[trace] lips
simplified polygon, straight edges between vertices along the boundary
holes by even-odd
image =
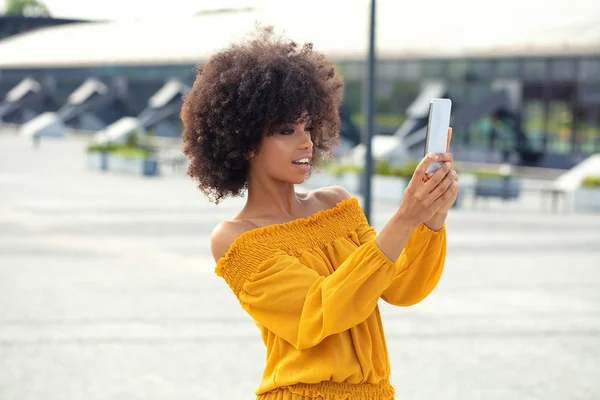
[[[291,162],[294,164],[299,165],[310,165],[310,158],[305,158],[307,157],[299,159]]]

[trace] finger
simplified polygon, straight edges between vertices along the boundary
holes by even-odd
[[[452,163],[453,161],[453,154],[451,153],[440,153],[436,154],[440,157],[439,160],[441,162],[443,162],[448,161]]]
[[[454,182],[441,196],[437,198],[432,205],[432,207],[436,210],[440,209],[440,208],[454,196],[458,196],[457,195],[460,189],[460,184],[459,186],[458,182]]]
[[[427,169],[431,163],[439,160],[440,156],[433,153],[428,153],[421,161],[416,168],[413,174],[413,179],[410,181],[408,186],[414,186],[418,184],[421,185],[423,177],[427,175],[426,172]]]
[[[445,161],[441,168],[437,170],[425,185],[428,189],[429,193],[430,192],[441,182],[451,169],[451,163],[447,161]]]
[[[452,206],[456,201],[458,194],[459,193],[454,193],[447,201],[442,204],[441,204],[440,208],[437,209],[438,213],[440,211],[447,212]]]
[[[444,194],[454,181],[452,173],[448,173],[444,178],[437,187],[433,189],[430,193],[431,202],[433,203],[435,200]]]
[[[452,135],[452,133],[453,131],[451,127],[448,130],[447,148],[446,151],[449,152],[450,150],[450,146]]]

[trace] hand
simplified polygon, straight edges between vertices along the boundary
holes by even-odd
[[[459,191],[458,189],[455,194],[451,196],[449,200],[440,207],[436,214],[441,215],[446,215],[455,202]],[[447,149],[445,150],[448,152],[450,148],[450,145],[452,137],[452,128],[449,128],[448,133]],[[451,172],[453,173],[453,177],[454,181],[458,182],[458,176],[453,168],[452,164]],[[428,181],[434,173],[426,174],[425,181]],[[451,160],[450,161],[453,165],[453,157],[450,153]],[[459,188],[460,190],[460,185]]]
[[[454,176],[452,173],[452,155],[447,153],[439,154],[430,153],[420,162],[415,171],[411,180],[406,188],[402,202],[398,211],[398,216],[415,229],[419,225],[429,220],[444,206],[454,197],[455,198],[458,191],[458,183],[454,181]],[[438,170],[427,180],[426,168],[434,161],[444,162],[442,167]]]

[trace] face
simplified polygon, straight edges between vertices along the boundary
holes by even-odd
[[[272,135],[267,135],[263,138],[258,152],[250,161],[250,173],[268,177],[283,182],[298,184],[303,183],[307,175],[310,170],[313,150],[313,144],[311,138],[311,128],[310,121],[291,124],[287,124],[277,127]]]

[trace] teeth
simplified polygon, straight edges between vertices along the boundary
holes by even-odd
[[[295,163],[308,163],[309,161],[309,159],[308,158],[304,158],[302,159],[296,160]]]

